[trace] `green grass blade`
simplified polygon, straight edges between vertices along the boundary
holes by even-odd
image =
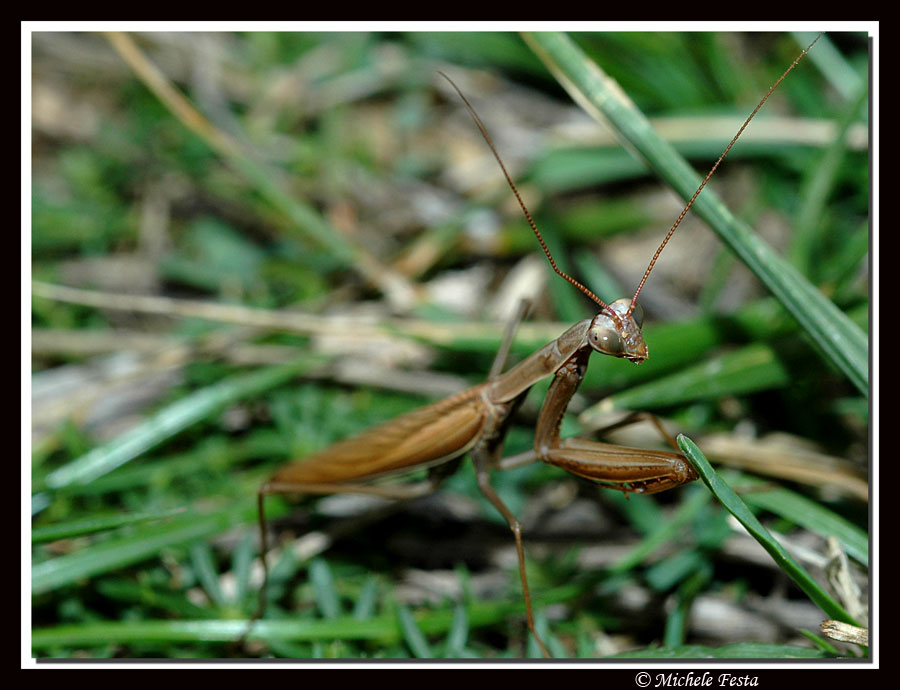
[[[465,648],[468,638],[468,633],[469,629],[465,606],[459,601],[454,608],[454,613],[451,627],[444,644],[444,656],[450,658],[460,658],[464,656]]]
[[[58,645],[93,646],[111,643],[199,641],[233,642],[247,632],[249,621],[245,619],[230,620],[148,621],[109,621],[69,624],[35,629],[32,633],[32,646],[38,649],[51,648]],[[343,616],[334,619],[278,620],[257,620],[248,634],[248,639],[300,641],[357,640],[371,640],[386,644],[399,642],[403,636],[399,617],[392,613],[361,620],[354,616]],[[469,629],[503,623],[513,611],[524,614],[524,602],[516,601],[468,602],[466,612]],[[447,634],[459,621],[454,607],[415,615],[415,626],[423,636]],[[578,594],[579,588],[573,584],[538,594],[534,603],[541,605],[572,601]]]
[[[378,586],[377,581],[373,575],[369,575],[366,580],[354,605],[353,613],[353,617],[362,620],[373,617],[377,601]]]
[[[699,513],[708,502],[709,498],[705,492],[698,491],[682,504],[671,518],[664,521],[655,531],[648,535],[631,551],[611,566],[608,571],[612,574],[625,573],[644,561],[647,557],[663,545],[668,544],[677,533]]]
[[[824,537],[834,536],[839,539],[847,554],[865,566],[868,566],[868,535],[841,516],[799,494],[783,488],[755,492],[751,491],[742,493],[743,500],[751,506],[769,511]],[[757,483],[762,485],[766,482],[754,481],[751,486]]]
[[[866,105],[868,98],[868,90],[863,83],[850,103],[846,105],[838,123],[838,133],[831,145],[825,150],[819,162],[808,173],[808,178],[805,184],[805,191],[802,195],[803,202],[797,216],[789,254],[795,267],[805,275],[820,275],[818,271],[814,272],[817,248],[828,240],[825,236],[827,225],[823,221],[827,208],[827,203],[837,182],[840,167],[848,148],[848,133],[858,114]]]
[[[772,250],[753,230],[733,216],[717,196],[706,188],[692,207],[768,288],[800,324],[827,359],[846,375],[863,394],[868,395],[868,342],[865,333],[845,315],[787,261]],[[623,94],[620,88],[592,62],[567,35],[556,33],[525,34],[525,39],[578,104],[594,117],[608,121],[647,164],[685,200],[691,198],[701,180],[687,162],[666,142],[653,131],[648,120]]]
[[[114,529],[127,525],[168,517],[184,512],[185,508],[176,508],[171,510],[151,511],[132,513],[121,513],[105,516],[97,516],[80,520],[68,521],[45,526],[32,528],[31,537],[33,544],[87,535],[96,532]]]
[[[190,551],[191,561],[196,575],[204,590],[210,599],[216,606],[221,607],[225,605],[225,598],[219,583],[217,570],[214,563],[212,550],[208,544],[203,542],[198,542],[191,546]]]
[[[108,443],[98,447],[49,474],[46,479],[46,486],[56,489],[75,483],[86,483],[115,469],[165,441],[193,424],[218,412],[228,405],[282,384],[322,362],[315,358],[304,358],[288,364],[269,367],[227,379],[181,399],[156,413],[142,423]]]
[[[743,319],[707,319],[687,321],[696,328],[692,330],[666,324],[652,331],[654,338],[662,343],[661,356],[648,362],[642,376],[653,367],[656,375],[645,383],[634,374],[636,367],[624,371],[633,378],[631,384],[581,412],[578,421],[585,427],[592,428],[602,424],[611,410],[645,410],[701,400],[717,400],[729,396],[739,396],[790,386],[793,381],[790,364],[785,362],[779,348],[796,341],[772,319],[771,323],[745,327]],[[713,346],[716,323],[720,323],[720,330],[745,329],[744,337],[769,340],[779,346],[762,341],[723,354],[702,356]],[[865,318],[865,310],[853,309],[848,314],[858,323]],[[605,363],[602,359],[591,366],[598,368]],[[763,312],[754,308],[743,313]],[[598,377],[592,372],[591,383]]]
[[[416,623],[415,619],[407,607],[399,606],[397,612],[398,618],[403,634],[404,639],[412,652],[418,658],[434,658],[434,655],[422,632]]]
[[[309,566],[309,576],[318,609],[324,618],[337,618],[341,612],[339,598],[335,587],[334,580],[331,570],[326,561],[318,557]]]
[[[181,593],[162,591],[146,584],[139,583],[131,579],[114,577],[100,579],[97,583],[97,590],[102,596],[114,601],[136,606],[150,607],[155,610],[160,610],[181,619],[201,619],[210,617],[208,608],[190,602]]]
[[[147,558],[156,557],[163,548],[209,537],[237,524],[254,520],[255,514],[255,499],[216,513],[204,515],[189,513],[173,519],[162,525],[146,526],[127,535],[108,539],[73,553],[53,558],[32,566],[32,594],[40,594],[89,577],[135,563]]]
[[[254,542],[252,534],[248,533],[241,541],[235,551],[232,558],[232,568],[235,574],[235,591],[232,601],[237,604],[241,603],[247,595],[250,590],[250,573],[253,559],[256,548]]]
[[[745,642],[713,647],[698,645],[686,645],[673,648],[648,649],[622,653],[606,658],[652,658],[656,659],[701,658],[736,659],[740,658],[755,659],[828,658],[828,654],[821,650],[789,645],[785,645],[755,642]]]
[[[643,410],[698,400],[717,400],[730,395],[738,396],[788,385],[790,381],[790,373],[771,346],[759,342],[712,358],[699,364],[639,386],[624,390],[607,398],[583,412],[579,417],[580,423],[589,426],[608,411],[622,409]]]
[[[836,656],[840,656],[841,652],[827,640],[809,631],[801,629],[799,632],[818,648],[824,652]]]
[[[724,506],[747,530],[771,556],[776,563],[808,596],[819,607],[831,618],[855,625],[859,625],[807,572],[780,544],[757,519],[747,506],[717,474],[697,446],[683,434],[678,436],[679,447],[700,475],[701,479]]]

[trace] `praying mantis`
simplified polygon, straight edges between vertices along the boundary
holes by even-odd
[[[562,419],[585,374],[591,354],[598,353],[640,364],[650,356],[641,331],[643,316],[637,300],[660,255],[716,169],[776,87],[810,50],[817,37],[773,84],[717,160],[662,240],[632,296],[607,303],[558,267],[487,130],[465,95],[445,73],[439,73],[454,87],[492,153],[553,271],[595,302],[601,309],[591,318],[583,320],[503,374],[498,372],[503,360],[498,358],[489,380],[453,396],[408,413],[283,467],[261,486],[257,496],[265,577],[258,616],[265,612],[268,571],[265,558],[268,549],[265,497],[274,494],[317,494],[362,493],[397,499],[415,498],[435,491],[459,466],[462,456],[469,455],[474,463],[478,488],[505,520],[514,537],[528,628],[546,658],[552,655],[536,629],[527,572],[522,525],[491,484],[491,471],[502,466],[503,443],[511,418],[535,383],[553,377],[535,426],[533,458],[608,488],[628,493],[651,494],[676,488],[695,480],[699,476],[658,422],[653,422],[677,452],[659,451],[615,446],[586,439],[561,437]],[[424,469],[428,472],[426,481],[409,485],[372,485],[368,482]]]
[[[454,79],[460,80],[460,83],[465,86],[464,90],[468,95],[470,97],[477,103],[479,111],[482,111],[483,116],[485,114],[482,110],[484,107],[484,100],[476,100],[473,94],[478,93],[472,91],[470,86],[466,85],[452,68],[445,65],[440,67],[449,73]],[[648,337],[649,343],[650,351],[653,357],[651,357],[651,363],[654,356],[658,360],[660,356],[665,354],[666,347],[664,345],[660,345],[658,341],[651,340],[650,341]],[[647,370],[647,364],[639,368],[635,367],[631,367],[627,362],[612,361],[615,359],[611,357],[606,358],[599,358],[602,360],[610,360],[610,363],[614,365],[621,365],[622,369],[626,369],[631,372],[632,371],[636,371],[640,373]],[[518,598],[520,601],[522,597],[521,590],[521,583],[519,579],[515,577],[515,573],[508,579],[513,583],[514,587],[513,593],[515,594],[511,594],[507,597],[512,600]],[[490,130],[491,128],[492,133],[499,129],[502,132],[502,124],[498,125],[497,119],[493,118],[485,117],[485,119],[488,123]],[[749,104],[752,105],[758,97],[758,95],[754,89],[751,93],[745,89],[746,96],[744,100]],[[524,616],[522,613],[517,613],[515,619],[515,624],[520,630],[524,630],[524,626],[523,622]],[[663,259],[662,264],[665,264],[667,259],[668,262],[672,262],[673,260],[671,252],[674,247],[674,245],[668,249],[666,254],[663,254]],[[474,369],[474,367],[467,371],[467,375],[476,376],[478,375],[478,371],[482,372],[487,369],[486,365],[483,369],[479,367]],[[541,470],[543,469],[551,471],[556,471],[560,475],[565,475],[564,471],[559,471],[553,468],[548,465],[546,468],[534,467],[524,468],[529,470],[534,469]],[[658,270],[650,279],[651,285],[654,281],[658,286],[660,283],[660,274]],[[657,232],[661,235],[664,230],[666,225],[672,220],[669,217],[664,226],[662,222]],[[502,536],[505,538],[503,543],[508,543],[511,545],[513,540],[510,541],[508,531],[504,531],[506,532]],[[673,51],[668,58],[670,60],[676,60],[679,53]],[[633,277],[635,279],[640,275],[640,271],[644,269],[642,265],[641,267],[635,270]],[[521,225],[521,219],[519,219],[520,227],[518,228],[523,234],[528,232],[524,225]],[[500,151],[504,153],[504,157],[508,156],[508,147],[502,146]],[[598,368],[596,363],[591,365],[592,373],[596,373]],[[445,86],[446,84],[441,77],[435,77],[435,80]],[[646,265],[646,259],[652,251],[652,249],[647,252],[646,257],[642,256],[642,261],[644,261],[644,265]],[[523,517],[519,510],[517,506],[515,513],[519,519]],[[710,154],[709,157],[710,163],[718,153],[718,150],[715,154]],[[531,595],[533,599],[537,599],[536,598],[534,587]],[[514,425],[520,424],[519,418],[515,418]],[[501,460],[501,467],[497,469],[505,469],[506,465],[502,464],[503,462]],[[760,92],[764,91],[764,86],[760,84],[756,85],[761,87]],[[272,512],[271,500],[270,498],[269,512]],[[249,495],[251,490],[247,490],[243,495]],[[594,492],[600,494],[607,494],[612,492]],[[601,292],[600,293],[598,289],[598,294],[604,295],[608,294],[606,292]],[[654,246],[658,242],[659,238],[657,237],[654,242]],[[633,498],[630,504],[634,505],[636,502]],[[727,136],[731,136],[734,130],[731,130]],[[631,275],[627,276],[630,283],[632,277]],[[582,389],[587,388],[590,392],[590,387],[586,385]],[[613,292],[608,293],[613,296],[618,293]],[[540,585],[538,585],[537,592],[541,591]],[[543,223],[539,222],[540,227],[544,227]],[[657,313],[666,313],[659,310],[657,309]],[[784,64],[788,63],[790,59],[786,59]],[[464,112],[460,112],[461,115],[466,117]],[[256,482],[254,477],[253,485],[256,486]],[[507,526],[503,526],[503,530],[507,530]],[[640,70],[636,70],[636,72],[643,74]],[[634,285],[633,284],[628,287],[633,289]],[[700,199],[702,200],[705,195],[701,195]],[[531,206],[533,202],[529,201],[529,206]],[[562,286],[569,290],[569,286]],[[566,329],[561,328],[559,333]],[[526,533],[525,536],[528,537],[530,533]],[[653,76],[652,72],[647,76]],[[563,257],[556,255],[558,259]],[[593,281],[587,284],[593,285]],[[532,399],[535,397],[532,391]],[[618,294],[621,294],[625,292],[624,290]],[[557,334],[555,334],[551,337],[556,337]],[[682,494],[676,491],[675,494]],[[458,480],[458,476],[453,478]],[[235,633],[235,637],[240,633]],[[675,213],[671,214],[674,218]],[[521,427],[517,430],[522,431]],[[445,466],[447,470],[450,467]],[[128,576],[128,573],[125,573],[125,576]],[[467,124],[471,126],[471,122]],[[667,316],[672,316],[672,315],[667,314]],[[430,69],[429,72],[433,74]],[[682,243],[683,242],[683,238],[681,238]],[[678,318],[674,316],[671,318]],[[595,357],[594,360],[599,359]],[[767,86],[768,82],[764,85]],[[805,66],[808,63],[804,63]],[[665,88],[669,88],[667,85]],[[751,131],[754,129],[751,127]],[[483,143],[479,141],[479,144]],[[498,173],[498,179],[500,176]],[[502,477],[505,475],[499,475]],[[460,106],[460,111],[462,110]],[[699,165],[696,167],[700,167]],[[629,290],[629,294],[631,294]],[[551,338],[547,338],[548,340]],[[527,549],[527,542],[526,547]]]

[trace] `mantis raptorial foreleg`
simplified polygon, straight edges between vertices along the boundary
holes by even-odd
[[[680,453],[622,447],[579,438],[561,439],[559,433],[562,418],[569,401],[583,379],[590,351],[578,351],[558,370],[550,387],[537,423],[534,446],[537,458],[574,474],[624,492],[654,493],[675,487],[698,478],[696,472]],[[670,439],[658,422],[654,419],[660,432]]]

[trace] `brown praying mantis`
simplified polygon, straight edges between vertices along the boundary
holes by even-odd
[[[546,657],[551,654],[536,629],[527,575],[521,523],[491,485],[491,470],[507,468],[502,462],[503,442],[513,415],[535,383],[553,377],[535,426],[533,452],[526,460],[539,460],[605,487],[628,493],[650,494],[675,488],[697,479],[697,474],[658,422],[653,420],[661,434],[674,446],[675,452],[622,447],[580,438],[561,438],[561,422],[568,406],[583,379],[591,354],[595,352],[640,364],[650,356],[641,329],[643,320],[638,298],[661,253],[711,176],[771,93],[813,45],[804,50],[765,95],[720,156],[659,245],[632,296],[606,303],[574,278],[559,269],[487,131],[471,104],[450,78],[442,74],[456,90],[497,161],[527,221],[554,271],[601,307],[592,318],[582,320],[506,372],[498,373],[504,358],[499,356],[489,380],[448,398],[413,411],[281,468],[258,490],[258,507],[265,577],[257,617],[265,611],[268,573],[265,557],[269,547],[263,499],[269,494],[315,494],[362,493],[397,499],[415,498],[434,491],[458,468],[464,454],[472,456],[479,490],[504,518],[514,536],[528,628]],[[428,472],[424,482],[406,485],[377,485],[369,482],[424,469]]]

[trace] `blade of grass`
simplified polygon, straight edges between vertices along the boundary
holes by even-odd
[[[250,589],[250,572],[255,550],[253,536],[249,533],[241,540],[232,557],[232,569],[235,574],[235,580],[236,584],[232,602],[239,604],[243,601]]]
[[[746,658],[751,659],[826,658],[830,656],[821,650],[789,645],[784,645],[756,642],[745,642],[714,647],[694,645],[641,650],[614,655],[606,658],[658,658],[665,659],[688,658],[714,658],[727,659]]]
[[[315,558],[309,566],[309,577],[317,607],[324,618],[332,619],[339,617],[341,609],[331,570],[326,561],[320,558]]]
[[[398,619],[403,633],[403,637],[414,656],[418,658],[433,658],[434,655],[423,634],[416,623],[415,619],[407,607],[400,605],[397,610]]]
[[[663,544],[668,544],[675,535],[702,510],[709,500],[708,496],[705,492],[697,491],[679,507],[672,517],[662,522],[658,529],[648,535],[631,551],[621,558],[608,569],[609,574],[616,574],[626,572],[640,563],[644,562],[646,558]]]
[[[125,536],[110,538],[70,554],[56,557],[32,566],[32,593],[37,595],[95,575],[126,566],[158,555],[163,548],[202,539],[218,533],[235,525],[253,521],[256,517],[256,505],[255,498],[212,514],[201,515],[191,512],[172,519],[161,525],[144,526]]]
[[[839,169],[848,148],[848,133],[858,114],[868,100],[868,90],[863,83],[845,109],[838,123],[838,130],[836,138],[824,152],[817,164],[811,167],[804,185],[805,189],[801,196],[803,201],[796,220],[789,253],[793,263],[804,275],[819,275],[818,271],[811,274],[816,257],[817,248],[826,241],[824,235],[829,228],[823,221],[827,202],[837,182]]]
[[[373,575],[369,575],[364,584],[354,605],[353,613],[353,617],[357,619],[365,619],[373,617],[377,600],[378,587],[376,579]]]
[[[219,584],[217,569],[213,561],[212,550],[209,545],[203,542],[198,542],[191,546],[190,551],[191,561],[196,575],[204,590],[217,607],[223,607],[226,602],[225,597]]]
[[[826,640],[811,632],[806,630],[800,630],[799,632],[805,637],[810,640],[810,642],[827,654],[832,654],[836,656],[840,656],[840,651],[829,642]]]
[[[209,641],[232,642],[247,632],[249,620],[244,619],[230,620],[156,621],[107,621],[55,626],[32,630],[32,647],[45,648],[61,645],[90,646],[118,643],[165,641]],[[257,620],[247,639],[307,641],[322,640],[371,640],[386,644],[396,643],[403,638],[398,615],[391,613],[361,620],[351,615],[333,619],[285,620]],[[493,601],[467,603],[467,619],[470,628],[495,625],[506,621],[511,613],[525,611],[522,601]],[[451,630],[457,618],[455,607],[415,615],[415,625],[423,635],[442,635]],[[536,600],[541,605],[570,601],[578,596],[579,586],[569,585],[542,593]]]
[[[322,363],[323,359],[316,357],[300,359],[287,364],[269,367],[253,372],[232,377],[189,395],[159,411],[140,424],[109,442],[96,448],[49,474],[45,481],[47,487],[57,489],[75,483],[87,483],[132,460],[148,450],[158,445],[197,422],[219,412],[228,405],[280,385]]]
[[[209,616],[209,609],[192,603],[179,592],[161,591],[146,583],[139,583],[130,579],[120,578],[103,578],[97,582],[97,590],[102,596],[115,601],[161,610],[178,618],[185,619],[202,619]]]
[[[697,327],[697,333],[686,333],[679,343],[670,336],[679,332],[672,327],[653,332],[663,353],[659,359],[673,359],[654,364],[659,373],[647,383],[639,385],[639,378],[625,389],[606,398],[579,414],[579,422],[588,427],[609,411],[623,409],[644,410],[698,400],[714,400],[729,396],[738,396],[791,385],[791,369],[783,360],[783,353],[794,340],[773,321],[771,327],[757,326],[746,334],[749,338],[771,340],[772,344],[765,342],[757,342],[721,355],[700,357],[704,351],[711,348],[712,342],[701,332],[719,323],[743,329],[745,321],[738,319],[720,321],[714,318],[690,321]],[[849,313],[853,321],[860,322],[867,318],[867,308],[851,309]],[[664,370],[675,369],[674,373],[664,375]],[[758,310],[754,309],[743,312],[749,315]],[[669,366],[679,360],[680,367]],[[695,364],[699,357],[703,363]]]
[[[848,555],[868,567],[868,535],[863,531],[839,515],[806,497],[784,488],[762,490],[758,492],[742,491],[744,501],[754,507],[769,511],[824,537],[835,536],[840,540]],[[742,489],[746,480],[751,487],[755,485],[765,486],[766,482],[745,477],[742,481]]]
[[[185,508],[177,508],[167,510],[132,513],[118,513],[106,516],[98,516],[32,528],[31,537],[33,544],[86,535],[91,533],[119,528],[125,525],[164,518],[184,512]]]
[[[683,645],[692,603],[697,594],[707,585],[711,578],[712,568],[708,562],[700,562],[698,569],[682,583],[677,592],[675,605],[667,617],[664,635],[664,642],[666,647],[676,647]]]
[[[468,632],[469,628],[465,605],[461,602],[457,602],[454,608],[454,614],[450,630],[447,635],[444,645],[444,657],[461,658],[465,656],[465,648],[468,638]]]
[[[772,347],[763,343],[756,343],[737,350],[713,357],[702,363],[642,385],[633,387],[615,394],[590,407],[579,415],[579,422],[589,427],[609,411],[622,409],[643,410],[698,400],[717,400],[729,395],[742,395],[784,386],[790,384],[790,374]]]
[[[763,526],[746,505],[717,474],[697,446],[682,433],[677,439],[680,448],[699,474],[701,479],[724,506],[747,530],[771,556],[776,563],[807,595],[816,604],[831,618],[855,625],[859,625],[809,574],[781,545]]]

